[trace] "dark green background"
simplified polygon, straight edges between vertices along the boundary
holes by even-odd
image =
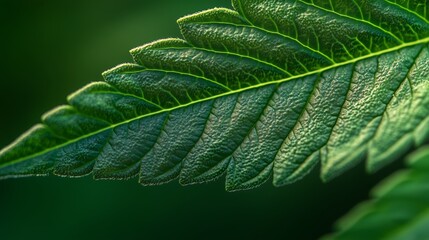
[[[319,167],[303,181],[290,186],[275,189],[270,183],[254,190],[235,193],[225,193],[222,181],[196,186],[182,187],[176,182],[161,187],[141,187],[135,179],[128,181],[94,181],[90,178],[68,179],[56,177],[13,179],[0,182],[0,239],[137,239],[184,238],[215,239],[228,237],[270,239],[276,236],[285,239],[313,239],[331,230],[332,222],[358,202],[366,198],[370,187],[386,174],[399,167],[401,163],[396,164],[371,177],[365,174],[362,165],[328,184],[322,184],[318,177]],[[85,0],[66,1],[50,0],[1,1],[0,12],[1,21],[0,110],[0,147],[5,146],[38,121],[42,113],[57,105],[64,104],[67,95],[87,83],[101,79],[101,72],[120,63],[130,61],[129,49],[160,38],[180,36],[175,20],[184,15],[216,6],[230,7],[229,0],[158,0],[154,1],[122,0],[89,1]]]

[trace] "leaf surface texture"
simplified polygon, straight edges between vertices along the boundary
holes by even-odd
[[[62,176],[82,176],[92,173],[95,179],[127,179],[137,176],[143,185],[159,185],[178,178],[181,184],[203,183],[217,179],[226,173],[226,189],[232,191],[257,187],[272,177],[274,185],[279,186],[295,182],[303,177],[320,162],[322,179],[329,180],[366,158],[368,171],[374,171],[429,140],[429,23],[427,13],[428,1],[301,0],[232,0],[235,10],[216,8],[191,15],[177,20],[184,39],[164,39],[130,50],[134,62],[120,65],[103,73],[105,81],[91,83],[68,97],[68,105],[58,107],[43,116],[41,122],[0,152],[0,174],[1,178],[54,174]]]

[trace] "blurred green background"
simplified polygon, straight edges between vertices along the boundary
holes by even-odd
[[[0,239],[212,239],[227,238],[270,239],[278,236],[284,239],[313,239],[330,231],[333,222],[353,206],[367,197],[369,189],[380,179],[402,165],[399,161],[376,175],[366,176],[363,164],[330,183],[322,184],[318,177],[319,167],[306,179],[296,184],[276,189],[269,182],[259,189],[235,193],[225,193],[223,181],[201,185],[182,187],[176,182],[158,187],[141,187],[135,179],[128,181],[95,181],[88,177],[73,179],[54,177],[14,179],[0,181]],[[41,114],[57,105],[65,104],[65,96],[92,81],[101,80],[101,72],[120,63],[132,61],[127,50],[160,38],[180,36],[175,20],[187,14],[213,7],[230,7],[229,0],[189,0],[181,1],[165,0],[149,1],[143,0],[65,1],[43,0],[0,1],[1,32],[0,119],[0,147],[6,146],[28,128],[39,121]]]

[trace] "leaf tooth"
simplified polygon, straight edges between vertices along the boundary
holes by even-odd
[[[96,179],[128,179],[141,171],[139,182],[146,185],[166,183],[180,176],[184,184],[212,180],[227,171],[226,188],[230,191],[253,188],[267,181],[274,170],[274,184],[278,185],[299,179],[322,158],[322,178],[329,179],[368,155],[368,163],[375,161],[374,167],[381,164],[386,156],[427,141],[427,131],[417,134],[412,132],[399,142],[397,137],[383,138],[391,148],[377,146],[374,136],[382,136],[387,117],[383,115],[390,106],[393,110],[388,114],[393,116],[399,111],[397,99],[402,97],[396,87],[412,85],[410,99],[419,99],[414,106],[417,110],[419,129],[427,127],[427,102],[422,94],[427,92],[427,60],[412,59],[415,50],[427,45],[427,39],[397,46],[400,41],[378,27],[336,13],[305,4],[301,1],[283,0],[235,0],[235,4],[245,2],[246,6],[238,5],[242,17],[228,10],[208,11],[179,21],[184,32],[187,24],[201,30],[210,25],[191,21],[216,21],[220,18],[233,23],[217,23],[220,31],[230,28],[240,31],[239,37],[271,38],[278,37],[279,44],[294,45],[298,49],[306,45],[306,49],[329,60],[329,64],[339,63],[327,69],[317,69],[309,74],[311,62],[297,55],[292,55],[303,74],[290,73],[291,64],[278,64],[264,58],[263,52],[269,52],[274,45],[265,44],[268,40],[256,43],[267,47],[257,52],[236,49],[246,48],[250,42],[229,40],[236,44],[233,48],[221,41],[200,43],[186,35],[187,41],[176,39],[161,40],[130,51],[137,64],[122,65],[104,73],[106,82],[94,83],[72,95],[69,100],[72,107],[61,107],[43,116],[44,125],[39,125],[10,147],[0,152],[0,177],[53,174],[77,177],[93,172]],[[79,121],[96,120],[89,124],[95,130],[84,130],[76,120],[75,129],[66,129],[69,123],[60,120],[67,115],[81,117]],[[399,81],[414,60],[425,66],[408,83]],[[359,69],[340,76],[342,71],[350,67],[352,62],[358,62]],[[303,93],[294,89],[301,84],[311,84],[310,88],[300,89]],[[378,160],[370,155],[387,149]],[[225,108],[217,109],[225,99],[237,101],[223,104]],[[95,126],[95,121],[104,122],[108,127]],[[265,2],[277,7],[267,11]],[[226,109],[231,110],[224,118],[219,117]],[[181,90],[181,84],[195,83]],[[319,77],[318,84],[307,80]],[[165,90],[166,82],[175,85]],[[343,91],[348,84],[353,92]],[[301,99],[294,103],[292,94]],[[343,77],[352,73],[351,81]],[[418,38],[419,34],[404,26],[409,30]],[[205,157],[213,157],[213,161],[207,162]],[[357,22],[358,28],[349,27]],[[211,130],[215,125],[221,130]],[[425,81],[419,85],[415,80]],[[330,22],[326,28],[324,21]],[[277,87],[283,91],[273,91]]]
[[[382,130],[387,126],[384,122],[388,121],[390,113],[388,109],[396,104],[397,98],[406,100],[410,98],[397,95],[410,72],[418,59],[419,54],[422,50],[422,45],[407,48],[391,53],[368,59],[367,61],[357,62],[354,72],[350,92],[347,98],[347,102],[337,123],[333,130],[331,138],[322,154],[322,178],[329,179],[355,165],[364,158],[368,156],[370,162],[373,160],[371,151],[376,151],[373,138],[384,137],[383,144],[379,145],[379,149],[384,149],[380,155],[391,145],[395,144],[399,138],[393,137],[397,134],[390,134],[391,138],[385,140],[385,133],[398,130],[388,123],[389,129]],[[392,120],[398,116],[393,110],[392,115]],[[352,154],[349,153],[351,149],[356,149]],[[399,130],[404,126],[398,126]],[[359,84],[354,84],[354,82],[359,82]]]
[[[180,183],[186,185],[205,182],[215,180],[224,174],[229,163],[229,158],[227,158],[236,144],[234,139],[248,128],[255,115],[254,110],[260,106],[255,102],[250,102],[246,99],[247,93],[242,94],[238,94],[216,99],[213,104],[213,108],[210,114],[200,139],[183,159],[183,167],[180,174]]]
[[[168,71],[174,71],[198,76],[218,83],[232,90],[254,85],[269,81],[288,77],[290,74],[286,71],[269,63],[247,56],[226,52],[221,52],[207,49],[185,46],[185,42],[174,39],[167,39],[153,44],[132,50],[135,61],[139,64],[151,69],[160,69]]]
[[[140,53],[146,50],[155,49],[175,47],[190,47],[192,46],[185,41],[185,40],[178,38],[165,38],[167,39],[162,39],[154,41],[150,43],[148,43],[142,46],[140,46],[130,50],[130,54],[134,59],[136,63],[140,63],[140,56],[139,58]]]
[[[412,149],[414,144],[414,140],[412,134],[405,134],[402,138],[398,140],[391,146],[387,150],[382,153],[378,153],[377,155],[373,155],[371,150],[375,147],[370,145],[369,152],[366,167],[367,172],[373,173],[380,169],[386,165],[400,158]]]
[[[179,27],[182,27],[184,24],[198,22],[213,22],[237,24],[247,24],[246,20],[242,17],[241,17],[239,13],[230,9],[224,8],[214,8],[188,15],[177,20]]]
[[[47,155],[42,155],[41,158],[46,158],[53,159],[55,162],[53,172],[56,175],[60,176],[75,177],[79,177],[87,175],[92,173],[95,163],[95,159],[99,156],[100,152],[105,146],[109,140],[112,135],[112,129],[108,129],[97,133],[90,138],[84,138],[71,142],[61,148],[56,149],[50,152],[51,156]]]
[[[142,66],[134,63],[125,63],[117,65],[117,66],[107,70],[102,73],[103,78],[108,82],[109,76],[116,74],[121,74],[137,72],[145,70],[146,69]]]
[[[278,148],[275,158],[275,165],[274,169],[275,173],[274,182],[275,185],[282,185],[291,183],[301,178],[306,174],[308,174],[313,167],[320,160],[319,151],[325,146],[329,139],[342,110],[351,84],[351,78],[354,65],[349,64],[322,73],[320,76],[315,75],[307,95],[303,95],[303,102],[298,111],[300,113],[294,119],[288,127],[290,129],[286,134]]]
[[[95,82],[73,94],[68,98],[69,104],[82,113],[106,121],[112,124],[118,123],[160,109],[159,106],[145,100],[136,96],[120,92],[108,84],[103,82]]]
[[[227,12],[214,10],[200,13],[179,21],[179,25],[183,36],[188,42],[197,47],[228,53],[233,53],[258,59],[282,69],[292,74],[297,74],[307,72],[321,66],[326,66],[332,64],[332,61],[324,56],[306,48],[295,40],[289,37],[254,26],[249,25],[245,23],[238,17],[236,12],[228,11]],[[231,18],[238,18],[236,22],[228,20]]]
[[[311,6],[325,10],[331,13],[338,14],[339,16],[358,20],[358,21],[378,28],[384,32],[390,34],[400,42],[408,42],[427,37],[429,34],[429,28],[428,21],[409,9],[405,9],[399,5],[391,2],[382,0],[378,1],[368,1],[360,0],[350,1],[346,0],[328,1],[323,1],[301,0]]]
[[[252,127],[258,119],[260,114],[266,106],[269,97],[273,92],[274,86],[268,86],[263,88],[250,91],[246,91],[240,94],[217,99],[213,104],[213,109],[210,115],[201,138],[184,158],[180,182],[184,184],[192,184],[204,181],[210,181],[218,178],[223,174],[230,163],[231,156],[238,147]]]
[[[337,62],[341,62],[385,49],[401,43],[402,42],[390,33],[378,27],[359,20],[344,16],[315,7],[301,1],[259,0],[234,0],[233,4],[239,13],[244,17],[253,25],[294,38],[304,45],[327,56]],[[329,27],[325,26],[328,21]]]
[[[322,148],[322,158],[321,178],[325,183],[332,180],[351,168],[357,165],[366,158],[367,149],[364,145],[363,147],[351,147],[347,149],[343,149],[342,151],[336,151],[335,157],[327,158],[328,153],[326,148]],[[350,149],[354,149],[351,153]]]
[[[198,141],[202,134],[213,105],[213,100],[195,104],[187,108],[173,110],[165,121],[160,134],[153,147],[142,159],[141,169],[140,173],[139,182],[144,185],[159,185],[171,181],[179,176],[182,165],[182,160]]]
[[[416,134],[414,134],[419,126],[424,125],[424,120],[429,114],[429,107],[424,107],[429,105],[429,98],[427,95],[427,81],[429,74],[426,60],[429,55],[428,48],[420,47],[407,52],[408,54],[403,53],[399,56],[409,61],[404,60],[402,65],[404,74],[398,75],[402,78],[399,85],[394,87],[396,88],[392,97],[386,105],[382,120],[379,125],[377,130],[373,135],[373,137],[369,143],[369,150],[367,164],[367,168],[371,173],[385,165],[404,155],[406,152],[414,147],[422,144],[419,139],[416,139]],[[424,130],[420,133],[424,136]],[[389,138],[385,139],[386,134]],[[402,56],[409,55],[409,57]]]
[[[254,141],[250,135],[245,137],[245,139],[238,149],[232,154],[229,161],[229,165],[227,170],[226,189],[228,191],[235,191],[251,189],[260,186],[266,182],[271,177],[272,173],[273,166],[273,162],[255,161],[256,160],[266,160],[268,159],[249,158],[246,152],[241,151],[242,144],[253,144],[248,142]],[[257,130],[253,130],[252,133],[256,131]]]
[[[316,151],[308,157],[303,161],[298,163],[293,163],[292,158],[285,162],[285,165],[280,168],[276,166],[276,161],[275,164],[276,168],[274,168],[274,172],[273,185],[277,187],[283,186],[287,184],[291,184],[296,182],[302,179],[311,172],[314,168],[320,161],[320,151]]]
[[[114,128],[112,135],[95,160],[94,172],[94,179],[128,179],[138,175],[142,163],[142,159],[154,146],[158,137],[161,132],[163,123],[167,117],[168,113],[165,113],[146,118],[139,119],[124,125],[120,125]]]
[[[25,176],[35,174],[46,174],[48,170],[43,170],[42,165],[46,166],[50,166],[52,161],[50,160],[45,164],[41,161],[36,160],[26,164],[28,158],[32,158],[49,148],[63,143],[66,140],[56,135],[45,125],[41,124],[37,124],[28,130],[12,143],[8,146],[0,151],[0,175],[2,178],[13,177],[14,175],[21,176]],[[37,169],[32,169],[28,166],[38,166]]]
[[[80,113],[75,109],[68,105],[63,105],[55,108],[42,116],[42,122],[46,125],[57,135],[63,137],[67,139],[74,139],[80,136],[88,134],[96,131],[106,127],[110,125],[109,123],[103,120],[99,119]]]
[[[258,134],[258,128],[263,125],[264,117],[263,117],[267,110],[271,108],[270,103],[274,96],[277,90],[277,85],[265,86],[262,93],[258,94],[258,98],[252,100],[258,104],[258,111],[255,111],[256,115],[249,126],[247,128],[242,134],[232,150],[226,158],[230,159],[227,171],[226,182],[226,187],[227,191],[233,191],[254,188],[266,182],[272,173],[272,163],[263,161],[258,162],[254,160],[268,160],[266,159],[259,159],[260,156],[254,154],[255,152],[259,154],[260,152],[245,151],[258,146],[258,143],[261,143]]]
[[[252,174],[253,177],[249,179],[249,174],[250,172],[245,171],[237,169],[236,165],[237,161],[234,157],[231,157],[230,163],[228,167],[228,172],[230,177],[233,173],[235,177],[230,179],[232,180],[227,181],[225,187],[226,191],[231,192],[246,190],[252,189],[258,187],[267,182],[269,178],[272,174],[273,163],[270,163],[263,168],[262,170],[258,169]],[[248,179],[247,181],[233,181],[241,178],[244,179]]]
[[[314,84],[318,76],[312,76],[307,78],[298,80],[281,83],[275,90],[271,98],[267,103],[265,108],[253,129],[249,133],[233,155],[234,162],[229,171],[237,174],[231,174],[231,183],[226,187],[230,190],[239,189],[247,189],[256,187],[268,180],[274,170],[273,182],[275,182],[285,176],[283,170],[278,171],[280,166],[276,155],[284,140],[295,124],[306,102],[306,100],[314,88]],[[293,161],[293,157],[285,159],[285,161]],[[295,95],[291,93],[300,93]]]
[[[197,100],[202,99],[229,91],[226,87],[210,80],[194,75],[173,71],[168,71],[160,69],[147,69],[135,64],[128,64],[118,66],[104,73],[104,77],[107,83],[113,86],[120,91],[128,93],[139,97],[151,103],[156,105],[160,108],[168,108],[175,107],[179,104],[185,104]]]

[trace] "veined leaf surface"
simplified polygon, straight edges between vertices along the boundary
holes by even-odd
[[[127,179],[138,175],[140,184],[149,185],[162,184],[177,178],[183,184],[201,183],[217,179],[226,173],[226,188],[230,191],[253,188],[265,182],[272,176],[274,185],[279,186],[294,182],[305,176],[318,162],[322,163],[322,179],[331,179],[366,158],[368,171],[374,171],[415,147],[427,142],[429,135],[429,25],[426,1],[353,1],[233,0],[235,11],[226,9],[212,9],[182,18],[178,21],[184,39],[164,39],[131,50],[134,62],[120,65],[104,73],[105,81],[92,83],[68,97],[68,105],[58,107],[43,116],[42,123],[35,126],[0,153],[0,174],[1,178],[54,174],[64,176],[80,176],[93,173],[95,179]]]

